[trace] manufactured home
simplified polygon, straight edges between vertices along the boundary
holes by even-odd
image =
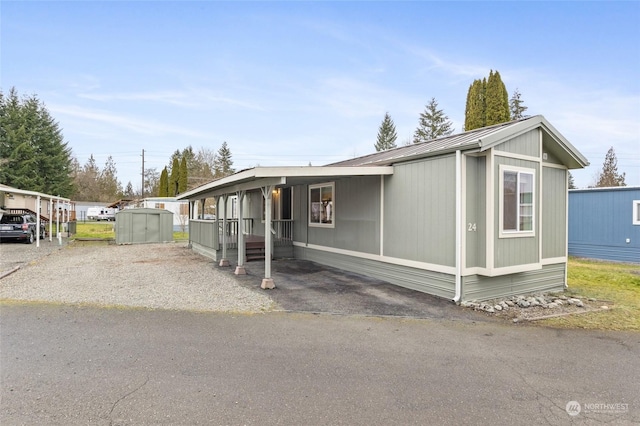
[[[569,190],[569,225],[568,248],[569,255],[587,258],[625,262],[640,263],[640,187],[610,187],[573,190]]]
[[[226,265],[236,263],[236,273],[244,274],[247,260],[261,255],[265,258],[262,288],[274,288],[270,259],[279,257],[304,259],[373,277],[398,285],[457,301],[487,299],[525,293],[563,290],[566,285],[567,248],[567,170],[585,167],[589,162],[542,115],[522,119],[318,167],[258,167],[242,171],[186,192],[177,198],[190,201],[190,247]],[[218,202],[216,221],[196,220],[207,198]],[[230,196],[237,199],[237,218],[228,218]]]

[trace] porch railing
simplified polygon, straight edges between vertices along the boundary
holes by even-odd
[[[283,246],[286,245],[292,245],[293,239],[293,220],[289,219],[284,220],[272,220],[272,233],[274,237],[274,244]]]
[[[191,219],[189,231],[191,241],[199,244],[205,247],[217,250],[222,249],[221,244],[223,240],[223,233],[226,233],[227,249],[237,249],[238,225],[238,219],[227,219],[225,227],[222,220],[203,220]],[[272,223],[273,244],[279,246],[287,246],[292,245],[293,239],[293,220],[274,220]],[[245,235],[253,235],[254,227],[254,220],[251,218],[244,218],[244,231]]]

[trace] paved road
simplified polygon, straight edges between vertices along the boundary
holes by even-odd
[[[640,334],[567,331],[479,322],[279,313],[240,315],[6,303],[0,305],[1,424],[117,425],[122,424],[227,424],[291,425],[484,424],[638,424],[640,420]],[[620,413],[585,413],[592,404],[615,404]],[[581,403],[582,412],[573,418],[564,409],[571,399]]]

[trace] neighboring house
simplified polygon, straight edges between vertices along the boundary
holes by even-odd
[[[136,201],[135,206],[137,208],[149,208],[164,209],[173,213],[173,227],[175,231],[181,231],[186,232],[189,224],[189,206],[187,201],[179,201],[174,197],[153,197]],[[131,204],[124,208],[132,208]]]
[[[31,213],[36,215],[38,222],[43,221],[48,227],[47,229],[51,238],[54,223],[65,223],[76,220],[75,204],[66,198],[33,191],[24,190],[0,184],[0,211],[11,213]]]
[[[640,263],[640,187],[611,187],[609,188],[594,188],[569,191],[569,236],[568,245],[569,255],[596,259]]]
[[[542,115],[397,148],[320,167],[255,167],[209,183],[180,195],[178,199],[190,200],[191,218],[197,217],[206,199],[216,197],[219,201],[216,221],[190,220],[190,243],[193,249],[228,265],[230,258],[237,259],[236,273],[243,273],[249,250],[262,239],[264,243],[265,271],[262,288],[272,288],[271,256],[304,259],[378,278],[397,285],[451,299],[455,301],[487,299],[525,293],[563,290],[566,285],[567,246],[567,170],[585,167],[589,162]],[[231,195],[238,197],[238,219],[228,220],[228,206]]]

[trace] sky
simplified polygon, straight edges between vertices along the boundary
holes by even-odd
[[[130,181],[136,190],[140,188],[143,150],[146,168],[163,169],[172,153],[188,146],[216,151],[227,141],[236,170],[259,166],[321,165],[372,153],[380,125],[387,111],[396,125],[399,146],[411,141],[421,113],[432,97],[452,122],[456,133],[462,132],[467,91],[473,80],[488,76],[490,70],[498,70],[510,96],[517,88],[529,115],[541,114],[590,161],[590,167],[572,172],[577,187],[593,185],[611,146],[628,185],[640,186],[640,2],[341,2],[275,2],[163,1],[59,2],[1,1],[0,6],[0,88],[4,93],[14,86],[20,95],[37,95],[57,121],[74,156],[84,165],[92,154],[101,168],[112,155],[123,187]]]

